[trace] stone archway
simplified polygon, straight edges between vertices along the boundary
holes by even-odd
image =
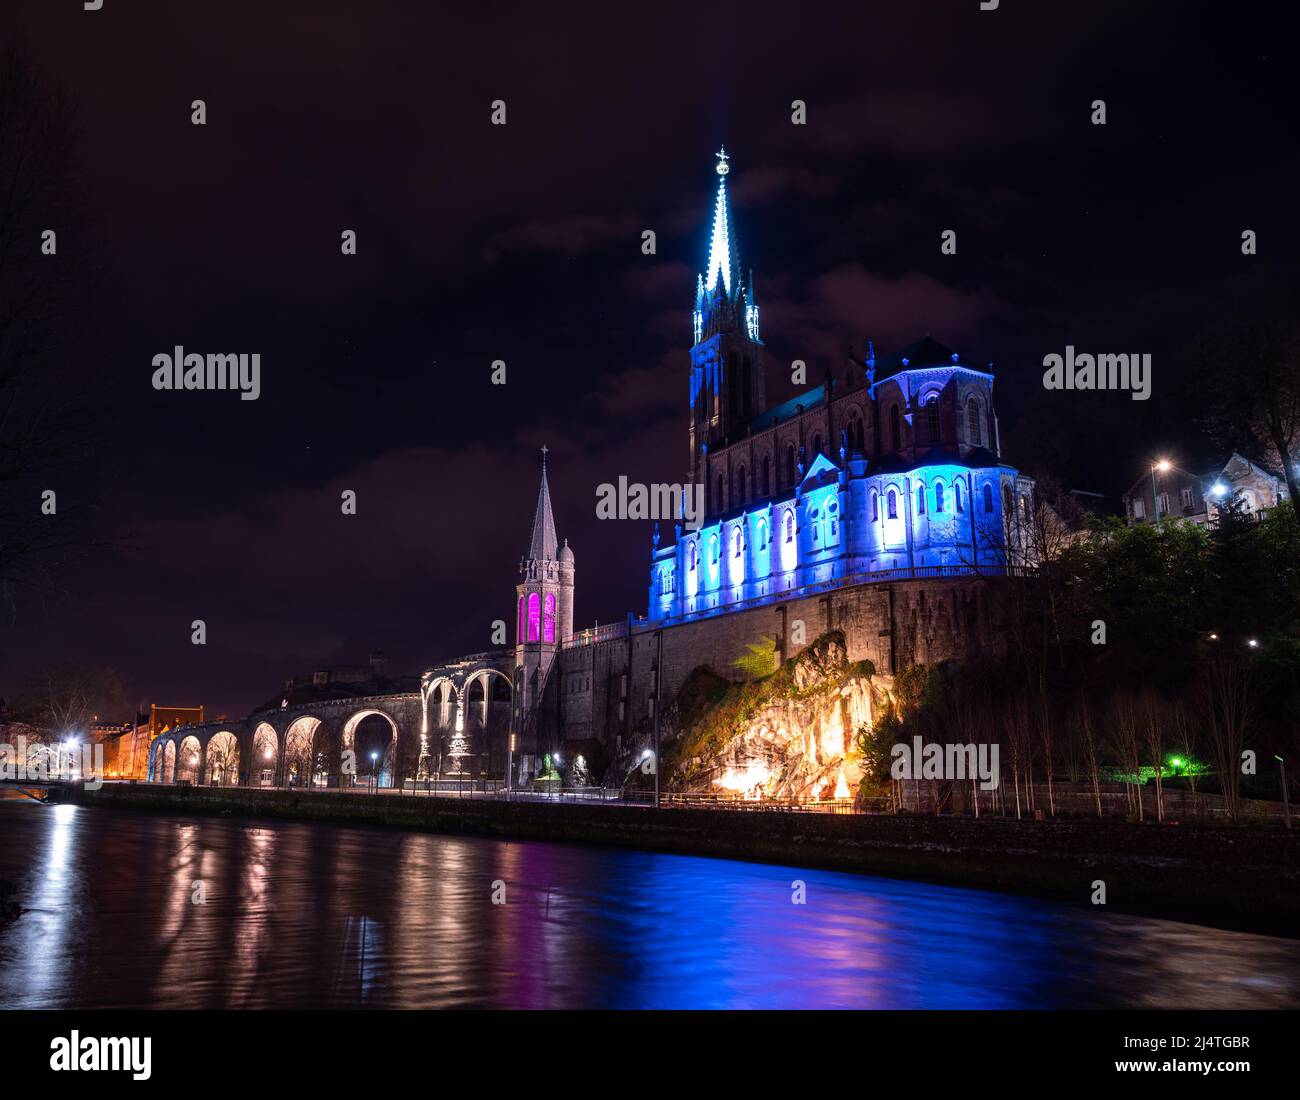
[[[170,784],[175,782],[176,774],[177,748],[175,740],[169,738],[164,743],[162,753],[163,763],[162,774],[159,782]]]
[[[175,782],[187,781],[196,784],[200,781],[200,763],[202,755],[202,749],[198,738],[193,735],[189,735],[181,740],[177,750],[175,764]]]
[[[228,731],[220,731],[212,736],[208,742],[205,757],[206,782],[213,786],[236,786],[239,782],[240,755],[238,741],[235,735]]]
[[[391,787],[398,784],[398,726],[392,716],[381,710],[371,708],[356,712],[345,721],[342,733],[342,750],[345,755],[351,750],[355,755],[355,777],[358,783],[374,783],[379,787]]]
[[[280,758],[279,738],[273,726],[266,722],[262,722],[255,729],[251,744],[251,758],[249,762],[249,777],[248,782],[250,786],[278,786]]]
[[[294,720],[286,729],[284,743],[284,772],[286,785],[293,787],[312,787],[321,771],[317,757],[317,735],[322,731],[323,723],[317,717],[306,715]]]

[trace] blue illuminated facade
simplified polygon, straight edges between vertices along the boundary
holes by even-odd
[[[690,359],[690,480],[704,488],[705,516],[698,530],[677,529],[675,541],[652,550],[648,618],[658,621],[723,613],[827,585],[929,576],[996,573],[1030,563],[1033,481],[1002,461],[990,369],[978,367],[930,337],[879,360],[874,353],[781,405],[767,406],[757,303],[752,276],[742,277],[727,186],[728,160],[721,152],[706,273],[697,278]]]

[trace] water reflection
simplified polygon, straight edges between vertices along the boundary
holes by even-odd
[[[1107,913],[982,891],[698,858],[328,826],[193,819],[8,802],[0,805],[0,876],[18,882],[25,913],[0,935],[0,1007],[478,1007],[581,1008],[763,1007],[767,1008],[1278,1007],[1300,1005],[1300,942]],[[796,904],[795,879],[804,882],[804,904]]]

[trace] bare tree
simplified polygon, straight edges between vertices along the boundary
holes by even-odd
[[[1222,649],[1208,656],[1203,663],[1200,677],[1202,698],[1207,718],[1207,731],[1216,766],[1225,809],[1230,819],[1236,821],[1240,812],[1240,783],[1242,760],[1249,732],[1259,715],[1263,694],[1261,676],[1253,661],[1244,655]]]
[[[1138,705],[1130,693],[1124,692],[1117,695],[1114,700],[1114,722],[1116,738],[1122,765],[1127,770],[1132,769],[1133,780],[1130,784],[1126,775],[1126,788],[1130,793],[1130,806],[1136,798],[1136,810],[1139,821],[1144,820],[1144,808],[1141,784],[1141,726]]]
[[[1157,821],[1162,822],[1164,818],[1163,789],[1162,782],[1164,751],[1165,718],[1162,701],[1154,689],[1149,687],[1144,690],[1141,703],[1142,715],[1142,727],[1147,755],[1154,765],[1156,782],[1156,809]]]
[[[1100,774],[1101,752],[1099,738],[1094,723],[1090,705],[1085,692],[1081,691],[1077,694],[1075,711],[1076,720],[1081,736],[1084,759],[1093,793],[1097,816],[1102,818],[1102,805],[1100,791]]]

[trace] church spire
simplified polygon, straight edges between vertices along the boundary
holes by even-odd
[[[709,293],[714,293],[721,278],[726,296],[730,298],[738,281],[736,269],[737,258],[730,221],[726,185],[726,177],[729,172],[728,158],[723,147],[717,155],[719,161],[715,169],[719,178],[707,272],[704,277],[704,284]]]
[[[555,561],[558,544],[550,499],[546,465],[547,446],[543,446],[541,450],[542,458],[542,470],[539,494],[528,558],[533,561]]]

